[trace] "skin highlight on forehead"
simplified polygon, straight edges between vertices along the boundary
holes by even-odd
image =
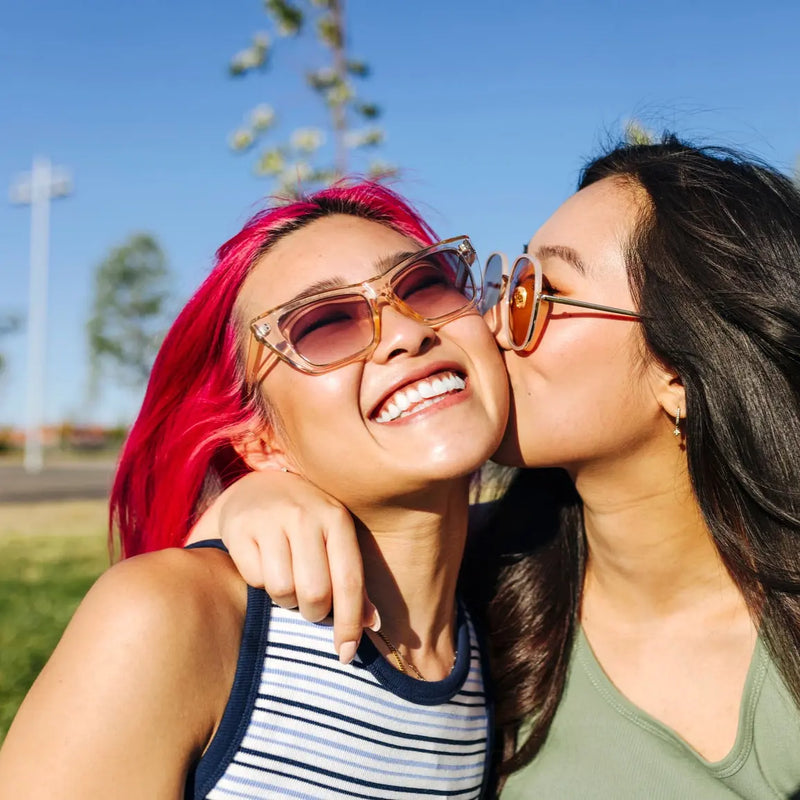
[[[325,291],[359,285],[365,281],[383,274],[405,258],[424,246],[413,238],[384,223],[354,215],[342,214],[332,214],[315,220],[282,236],[254,260],[250,272],[241,289],[236,301],[237,317],[246,325],[256,316],[286,303],[304,299]],[[376,227],[405,240],[408,244],[399,246],[396,251],[370,260],[371,272],[361,281],[356,282],[341,275],[329,274],[301,288],[290,296],[278,296],[272,302],[256,304],[251,288],[255,275],[260,272],[265,260],[276,259],[287,245],[291,250],[300,236],[325,236],[321,231],[332,226],[339,228],[364,224]],[[308,258],[315,258],[314,250],[320,245],[313,245]],[[363,234],[355,232],[356,241]],[[290,258],[297,259],[296,253]]]
[[[375,263],[375,273],[363,281],[356,283],[349,282],[342,276],[332,276],[313,283],[293,297],[289,302],[311,298],[318,294],[335,289],[343,289],[358,286],[384,274],[405,259],[413,255],[417,251],[402,251],[378,259]]]
[[[605,281],[608,276],[617,270],[620,256],[627,270],[631,243],[637,232],[652,214],[652,203],[646,190],[632,175],[603,179],[583,188],[564,203],[534,236],[529,245],[530,251],[544,266],[548,260],[557,260],[570,266],[580,278],[592,281]],[[536,240],[544,241],[537,246]]]

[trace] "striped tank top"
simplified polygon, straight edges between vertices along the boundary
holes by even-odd
[[[263,591],[250,587],[243,636],[232,690],[217,733],[187,781],[187,800],[262,800],[266,798],[358,798],[362,800],[389,800],[421,797],[473,799],[486,796],[490,763],[492,718],[486,694],[479,641],[468,613],[459,605],[456,661],[450,675],[440,682],[420,682],[392,668],[365,635],[352,664],[341,665],[334,651],[332,626],[305,621],[298,612],[278,608]]]

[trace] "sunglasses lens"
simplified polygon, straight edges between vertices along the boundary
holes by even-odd
[[[456,251],[441,251],[426,256],[422,259],[409,265],[393,278],[392,287],[394,293],[406,306],[425,320],[432,322],[457,314],[471,305],[476,293],[476,286],[469,266]]]
[[[482,297],[480,307],[481,312],[484,314],[498,304],[503,283],[503,257],[498,253],[493,253],[488,258],[484,272],[483,278]]]
[[[316,301],[291,311],[279,321],[279,328],[283,336],[292,346],[299,355],[315,366],[327,366],[354,356],[372,345],[374,334],[372,312],[367,300],[359,295],[342,295],[337,297]]]
[[[509,308],[509,334],[511,342],[517,348],[525,347],[533,338],[533,328],[538,320],[536,296],[540,293],[540,280],[538,280],[534,263],[528,258],[523,256],[517,260],[510,280],[507,300]]]
[[[284,313],[277,321],[277,328],[282,338],[302,360],[312,367],[333,368],[365,354],[375,342],[373,302],[362,294],[344,289],[341,294],[332,294],[316,300],[310,299],[304,304]],[[398,306],[402,306],[425,323],[446,322],[474,307],[476,285],[467,258],[454,248],[420,254],[416,260],[390,271],[389,276],[377,276],[366,283],[379,282],[385,286],[387,280]],[[281,355],[281,345],[269,344]],[[301,370],[307,368],[287,359]],[[461,243],[467,253],[471,251]]]

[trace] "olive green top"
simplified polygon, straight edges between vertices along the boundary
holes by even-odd
[[[565,691],[543,748],[530,764],[510,777],[501,794],[502,800],[731,800],[800,800],[800,713],[759,637],[745,681],[736,742],[728,755],[720,761],[708,762],[671,729],[630,702],[615,687],[597,661],[583,633],[579,630],[571,659]]]

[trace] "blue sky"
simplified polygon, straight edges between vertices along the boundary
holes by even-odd
[[[621,0],[472,2],[348,0],[347,11],[352,52],[368,61],[373,71],[361,93],[383,106],[387,141],[378,155],[404,169],[397,187],[413,201],[442,236],[470,233],[482,257],[495,248],[515,253],[573,188],[581,163],[633,116],[657,131],[666,127],[692,139],[741,147],[789,171],[800,154],[800,5],[794,0],[700,0],[659,3]],[[215,249],[258,208],[270,185],[251,174],[252,158],[231,154],[226,137],[258,102],[272,102],[289,127],[316,122],[320,113],[302,97],[299,77],[314,54],[307,46],[284,45],[271,72],[232,81],[225,72],[230,57],[269,25],[259,0],[140,0],[136,3],[0,0],[0,189],[0,311],[26,313],[30,211],[6,201],[8,185],[40,154],[73,172],[74,194],[52,205],[46,420],[125,422],[133,415],[139,398],[110,385],[95,405],[86,404],[87,356],[85,324],[90,308],[93,269],[111,249],[139,230],[155,234],[168,254],[178,295],[184,299],[208,272]],[[26,343],[24,330],[0,341],[8,366],[0,381],[0,425],[21,425],[25,418]]]

